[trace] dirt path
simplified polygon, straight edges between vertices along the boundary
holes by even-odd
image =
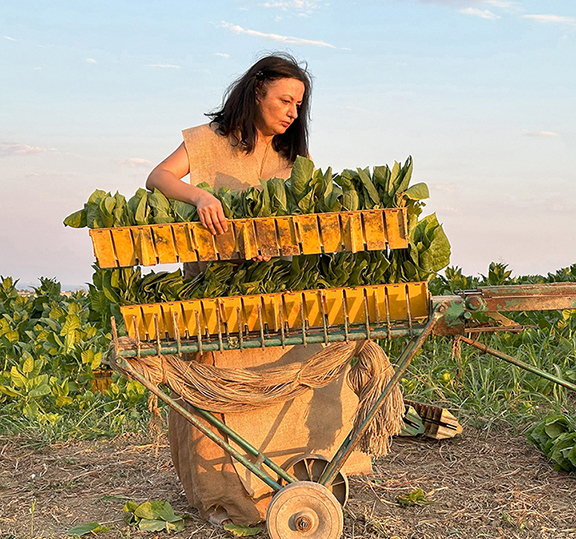
[[[522,437],[513,437],[506,432],[492,430],[488,435],[468,427],[460,438],[442,442],[426,440],[396,439],[389,457],[376,462],[374,476],[351,479],[351,495],[346,511],[344,538],[374,538],[534,538],[555,539],[576,538],[576,477],[553,471],[546,459]],[[165,440],[159,446],[158,456],[147,438],[134,436],[110,440],[61,444],[39,449],[26,448],[17,440],[0,439],[0,539],[61,537],[73,526],[94,521],[113,526],[111,530],[99,535],[102,539],[126,539],[132,536],[145,537],[163,536],[164,532],[148,533],[136,531],[125,524],[122,508],[127,500],[142,501],[156,499],[168,501],[177,512],[188,512],[185,531],[172,537],[201,539],[231,537],[229,533],[217,530],[200,520],[195,512],[189,509],[173,468]],[[434,503],[426,506],[400,507],[395,498],[420,487]],[[268,535],[261,533],[257,538],[266,539]]]

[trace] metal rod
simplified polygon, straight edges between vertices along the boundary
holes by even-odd
[[[282,486],[272,479],[269,475],[243,456],[231,445],[196,418],[196,417],[170,397],[163,392],[156,386],[133,368],[126,360],[116,364],[117,366],[128,373],[135,379],[189,421],[192,425],[198,429],[220,447],[226,451],[271,488],[277,491],[281,490]],[[264,461],[267,465],[266,461],[271,462],[262,454],[224,425],[228,435],[233,432],[235,441],[245,449],[249,451],[248,447],[255,451],[254,456],[263,457]],[[291,483],[295,480],[287,474],[283,473],[282,477]],[[209,419],[206,414],[213,415],[208,412],[202,411],[192,406],[192,408],[204,413],[200,414]],[[208,420],[215,419],[216,426],[220,427],[217,423],[224,424],[214,417]],[[274,468],[278,467],[273,463]],[[280,473],[275,469],[273,470]]]
[[[237,309],[238,330],[239,338],[239,347],[240,351],[243,351],[244,346],[243,339],[243,330],[242,323],[241,310],[238,306]]]
[[[260,333],[261,345],[263,349],[264,347],[264,328],[262,314],[262,308],[261,304],[258,304],[257,308],[259,324],[259,329]]]
[[[219,349],[221,353],[223,349],[222,327],[221,329],[221,303],[216,301],[217,329],[218,327],[218,339]]]
[[[414,334],[418,335],[427,326],[413,326],[412,330],[405,327],[400,327],[388,330],[387,328],[371,328],[370,334],[372,339],[378,339],[390,337],[405,337]],[[331,330],[328,336],[329,342],[347,342],[351,340],[362,340],[368,338],[364,327],[358,328],[349,328],[347,332],[339,330]],[[290,346],[307,343],[323,343],[325,339],[324,334],[311,334],[303,331],[303,334],[286,337],[285,344]],[[262,342],[260,338],[250,338],[243,341],[243,348],[256,348],[278,346],[282,346],[281,337],[269,336]],[[195,353],[200,351],[197,343],[191,341],[187,344],[182,344],[181,349],[182,353]],[[219,342],[202,342],[202,352],[219,350]],[[174,354],[178,351],[174,343],[170,342],[162,346],[161,354]],[[133,349],[119,350],[118,356],[127,357],[132,357],[137,355]],[[226,342],[223,345],[225,350],[235,350],[239,348],[238,343]],[[157,354],[155,349],[141,348],[140,355],[144,356]]]
[[[322,322],[325,341],[324,339],[324,344],[328,344],[328,327],[326,311],[324,303],[324,295],[322,291],[319,295],[319,296],[321,311]]]
[[[485,353],[495,356],[516,366],[546,379],[573,391],[576,391],[576,385],[555,376],[537,368],[518,359],[492,348],[463,336],[460,336],[460,340],[473,347]]]
[[[199,314],[197,310],[194,311],[196,325],[197,329],[198,349],[197,351],[200,353],[203,353],[203,347],[201,334],[200,319]]]
[[[190,404],[195,411],[201,415],[210,423],[215,426],[223,432],[230,438],[245,450],[258,458],[258,461],[263,463],[276,473],[283,479],[289,483],[295,482],[297,480],[289,474],[277,464],[268,458],[261,452],[229,427],[223,422],[217,418],[214,414],[209,411],[200,409]]]
[[[364,289],[363,294],[363,298],[365,317],[365,327],[368,340],[369,339],[371,339],[370,323],[368,302],[366,294],[366,289]]]
[[[406,371],[416,353],[421,347],[426,339],[431,333],[437,321],[441,315],[438,311],[435,311],[430,320],[421,333],[415,336],[408,344],[400,356],[397,367],[392,377],[385,387],[382,393],[368,414],[364,421],[354,433],[354,429],[349,433],[332,459],[327,465],[320,477],[318,481],[322,485],[329,487],[349,456],[358,444],[362,436],[367,429],[371,421],[379,410],[384,404],[387,397]]]
[[[172,311],[172,317],[173,321],[174,333],[177,345],[178,355],[180,357],[182,353],[181,352],[181,344],[179,327],[179,323],[178,314],[174,311]]]
[[[160,337],[159,324],[158,316],[155,312],[153,316],[154,323],[154,327],[156,339],[156,343],[158,354],[160,354],[161,348],[161,341]]]
[[[302,300],[300,304],[301,323],[302,331],[302,344],[306,347],[308,342],[308,338],[306,332],[306,320],[304,312],[304,301]]]

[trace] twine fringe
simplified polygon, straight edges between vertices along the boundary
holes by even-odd
[[[284,366],[256,372],[246,369],[225,369],[199,363],[195,361],[185,361],[173,355],[147,356],[124,358],[134,369],[155,385],[165,384],[186,401],[196,407],[216,413],[240,413],[277,404],[295,398],[311,388],[316,389],[325,386],[345,373],[352,359],[356,356],[357,360],[348,372],[347,382],[359,398],[359,402],[354,421],[354,428],[357,430],[393,375],[393,369],[386,354],[375,341],[357,341],[345,343],[337,343],[323,349],[303,363],[294,363]],[[361,438],[359,449],[376,457],[387,455],[391,437],[401,431],[404,408],[400,386],[396,385],[393,389]],[[120,341],[120,349],[136,349],[136,342],[124,336]],[[148,402],[152,413],[151,419],[159,415],[157,400]],[[126,371],[118,369],[124,376],[131,378]],[[157,417],[154,421],[154,428],[158,428]],[[112,347],[109,353],[113,357],[115,352]]]

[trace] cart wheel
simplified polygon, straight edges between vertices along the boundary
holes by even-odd
[[[329,461],[321,455],[313,454],[310,455],[299,455],[291,459],[283,465],[283,469],[298,481],[306,481],[317,482]],[[349,487],[346,475],[340,470],[332,483],[328,488],[343,507],[346,504],[349,492]],[[282,486],[286,482],[279,477],[279,482]]]
[[[306,481],[298,481],[286,486],[274,496],[267,510],[266,526],[270,539],[337,539],[341,537],[343,529],[343,516],[340,503],[327,488],[317,483]]]

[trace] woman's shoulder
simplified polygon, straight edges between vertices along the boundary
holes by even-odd
[[[211,123],[207,123],[201,125],[185,129],[182,132],[185,142],[186,140],[193,141],[199,141],[203,140],[212,141],[216,141],[220,139],[226,139],[216,133],[217,126]]]

